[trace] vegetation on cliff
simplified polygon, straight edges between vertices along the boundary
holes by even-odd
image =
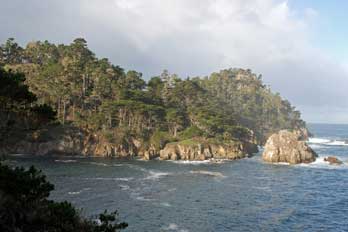
[[[35,105],[45,109],[50,106],[56,114],[57,120],[63,125],[70,125],[90,134],[101,136],[110,143],[126,145],[132,139],[137,139],[145,146],[163,147],[167,143],[199,137],[208,139],[213,138],[219,141],[244,140],[260,144],[265,142],[265,138],[272,133],[282,129],[292,129],[305,127],[305,123],[301,119],[300,114],[288,101],[283,99],[277,94],[272,93],[270,89],[262,83],[261,77],[248,70],[238,69],[228,69],[203,77],[197,77],[182,79],[175,74],[171,74],[165,70],[161,75],[153,77],[146,81],[142,78],[142,73],[135,71],[126,71],[120,67],[112,64],[105,58],[100,59],[87,47],[87,43],[83,38],[78,38],[68,45],[61,44],[57,45],[45,41],[31,42],[24,48],[20,47],[12,38],[0,47],[0,65],[11,72],[1,71],[1,75],[22,75],[13,72],[25,73],[26,78],[25,82],[35,99]],[[28,104],[33,105],[31,100]]]
[[[50,192],[55,188],[52,184],[48,182],[42,172],[33,167],[26,169],[17,167],[13,168],[0,161],[0,231],[7,232],[17,231],[34,232],[46,231],[47,232],[79,231],[88,232],[113,232],[118,231],[127,227],[127,223],[123,222],[119,222],[118,218],[117,211],[110,213],[105,212],[101,214],[94,220],[81,217],[78,210],[68,202],[57,202],[48,199]]]

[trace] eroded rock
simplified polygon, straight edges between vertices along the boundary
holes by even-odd
[[[291,164],[306,163],[315,162],[317,155],[306,143],[301,135],[303,133],[297,131],[293,132],[286,130],[282,130],[277,133],[270,136],[266,143],[262,157],[264,161],[273,163],[284,162]]]
[[[330,157],[326,157],[325,156],[324,161],[329,162],[330,165],[341,165],[344,163],[336,157],[332,156],[328,156]]]
[[[167,144],[160,152],[160,160],[192,160],[201,161],[213,158],[216,159],[238,159],[247,157],[253,153],[255,153],[258,151],[256,145],[245,142],[234,141],[234,142],[223,144],[213,143],[208,141],[196,140],[188,140],[190,141],[185,141]]]

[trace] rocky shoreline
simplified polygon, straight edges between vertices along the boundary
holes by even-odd
[[[25,154],[41,156],[58,155],[74,155],[94,157],[107,157],[131,159],[135,158],[139,159],[148,160],[158,159],[163,160],[180,160],[193,161],[216,160],[226,159],[231,160],[240,159],[249,157],[258,152],[258,147],[256,143],[250,141],[232,140],[222,142],[215,139],[209,139],[201,137],[197,137],[185,140],[174,142],[168,142],[161,145],[143,142],[139,139],[130,137],[129,139],[118,143],[109,141],[103,136],[99,134],[90,134],[73,127],[65,127],[63,130],[59,125],[39,132],[38,131],[26,136],[18,141],[4,142],[0,145],[0,155],[15,154]],[[305,129],[292,131],[286,130],[282,130],[270,136],[265,145],[262,157],[265,162],[275,163],[280,162],[285,162],[291,164],[306,163],[315,162],[317,155],[306,143],[308,136],[308,131]]]
[[[149,144],[145,145],[141,140],[134,138],[118,143],[108,141],[103,136],[96,134],[88,134],[75,128],[67,128],[62,131],[58,128],[50,128],[49,132],[38,135],[35,133],[19,141],[8,142],[0,144],[0,154],[4,155],[9,154],[26,154],[42,156],[46,156],[54,154],[65,155],[80,155],[94,157],[104,157],[125,158],[129,159],[136,158],[147,160],[157,159],[164,160],[192,160],[199,161],[213,159],[240,159],[250,156],[258,151],[257,145],[247,141],[241,141],[233,140],[224,143],[203,138],[195,138],[187,140],[169,143],[165,144],[161,147],[155,144]]]

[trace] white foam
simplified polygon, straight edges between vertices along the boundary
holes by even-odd
[[[120,186],[121,190],[129,190],[130,188],[130,186],[126,185],[121,185],[120,183],[119,188]]]
[[[149,171],[149,175],[143,179],[146,180],[157,180],[163,177],[171,175],[171,173],[163,172]]]
[[[169,160],[169,162],[171,162],[179,164],[185,164],[194,165],[207,164],[212,162],[209,160],[197,161],[185,160],[181,160],[173,161]]]
[[[132,164],[127,164],[127,166],[136,170],[144,172],[148,172],[148,170],[139,166]]]
[[[122,164],[114,164],[111,166],[116,167],[120,167],[125,165]]]
[[[211,158],[213,159],[202,160],[204,161],[190,160],[179,160],[173,161],[169,160],[167,161],[179,164],[187,164],[192,165],[209,164],[216,164],[216,163],[218,164],[223,163],[229,160],[227,159],[217,159]]]
[[[166,207],[172,207],[170,206],[172,205],[167,202],[161,202],[160,205]]]
[[[114,178],[115,180],[122,181],[126,181],[127,182],[134,179],[133,177],[127,177],[129,178],[122,177],[124,178]]]
[[[290,164],[286,162],[278,162],[276,163],[271,163],[274,165],[278,165],[289,166]]]
[[[189,232],[189,230],[185,229],[180,229],[178,225],[174,223],[170,223],[168,226],[164,227],[162,227],[162,230],[167,231],[172,231],[185,232]]]
[[[68,192],[69,195],[77,195],[81,193],[81,191],[78,191],[74,192]]]
[[[334,139],[332,140],[324,138],[309,138],[308,143],[311,144],[316,144],[328,146],[348,146],[348,145],[347,141],[341,140],[334,140]]]
[[[225,176],[221,173],[220,172],[216,172],[201,170],[197,170],[199,171],[190,171],[191,174],[199,174],[215,177],[224,178],[227,176]]]
[[[136,200],[143,201],[152,201],[152,199],[149,199],[142,196],[138,196],[137,198],[136,196]]]
[[[313,149],[318,149],[323,148],[323,145],[319,144],[310,144],[310,147]]]
[[[330,169],[346,169],[348,166],[344,161],[343,164],[339,165],[333,165],[326,161],[324,161],[324,158],[327,156],[321,156],[317,158],[316,161],[311,163],[305,164],[304,163],[296,165],[296,166],[303,167],[315,168]]]
[[[331,141],[329,139],[317,138],[309,138],[308,141],[309,143],[320,144],[327,143]]]
[[[106,180],[121,181],[129,181],[135,179],[132,177],[127,177],[129,178],[123,177],[118,178],[106,177],[95,177],[93,178],[85,178],[88,180]]]
[[[55,160],[55,162],[68,163],[74,163],[78,161],[76,160]]]
[[[88,162],[88,164],[100,166],[110,166],[108,164],[97,162]]]
[[[326,145],[333,146],[348,146],[348,143],[347,145],[346,141],[341,141],[336,140],[332,141],[326,144]]]
[[[9,154],[9,156],[14,157],[19,157],[26,156],[30,156],[27,154],[23,154],[17,153],[19,154]]]

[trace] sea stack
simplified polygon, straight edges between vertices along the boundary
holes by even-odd
[[[266,143],[264,151],[262,157],[264,161],[274,163],[283,162],[291,164],[307,163],[314,162],[316,159],[317,155],[306,143],[302,138],[297,131],[282,130],[270,136]]]

